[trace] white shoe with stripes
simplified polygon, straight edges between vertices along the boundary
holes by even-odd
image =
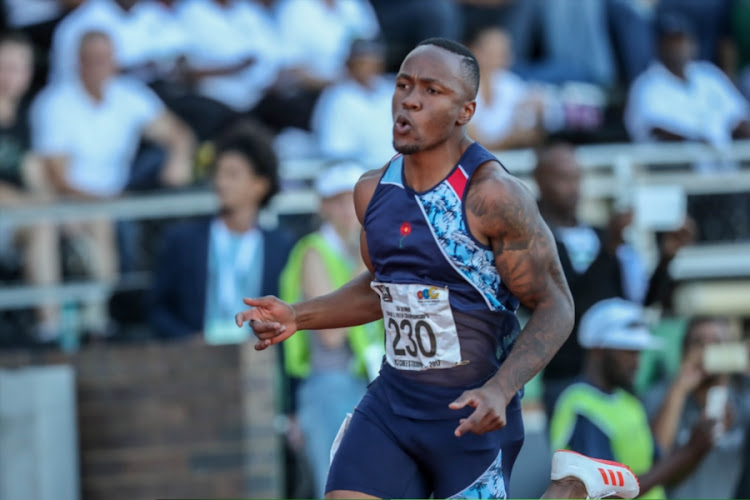
[[[640,489],[638,479],[628,466],[612,461],[594,459],[569,450],[559,450],[554,453],[552,460],[551,479],[556,480],[571,477],[579,479],[586,486],[588,498],[603,498],[615,496],[621,498],[629,499],[638,496]]]

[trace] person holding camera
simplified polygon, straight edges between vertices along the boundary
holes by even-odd
[[[661,450],[659,437],[652,432],[646,409],[634,392],[633,384],[642,350],[661,348],[659,340],[651,334],[647,326],[643,308],[635,302],[615,297],[597,302],[584,313],[580,321],[577,340],[584,351],[584,366],[582,376],[562,392],[557,402],[549,427],[550,446],[553,450],[563,448],[600,459],[626,463],[638,477],[643,498],[667,498],[665,489],[677,484],[696,470],[713,447],[716,439],[714,432],[716,421],[710,417],[701,415],[686,428],[685,441],[669,450]],[[707,485],[713,491],[717,480],[710,480]],[[690,497],[696,497],[697,491],[690,490]]]
[[[747,429],[750,422],[750,403],[748,378],[741,375],[747,368],[747,358],[745,345],[733,345],[729,320],[723,317],[701,316],[692,318],[688,323],[683,340],[681,368],[675,378],[658,383],[645,393],[644,402],[651,421],[655,439],[665,454],[689,441],[691,428],[701,419],[712,418],[716,422],[712,430],[714,444],[696,469],[679,483],[667,488],[669,498],[732,498],[743,473],[744,449],[747,439]]]

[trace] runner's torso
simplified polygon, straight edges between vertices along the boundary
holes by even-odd
[[[375,273],[373,287],[381,296],[386,332],[387,362],[380,375],[399,377],[403,376],[438,385],[457,386],[475,383],[489,377],[506,357],[519,332],[519,324],[515,313],[519,300],[510,293],[497,270],[491,249],[475,239],[469,231],[464,208],[465,193],[471,177],[479,166],[496,158],[475,142],[464,153],[456,166],[444,180],[428,191],[415,193],[403,180],[403,156],[396,156],[385,169],[366,211],[364,219],[368,249]]]

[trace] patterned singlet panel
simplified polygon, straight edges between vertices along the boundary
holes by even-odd
[[[470,179],[479,166],[496,158],[478,143],[473,143],[464,153],[458,163],[445,179],[427,191],[417,193],[405,184],[403,170],[403,156],[397,155],[386,168],[368,206],[364,220],[368,249],[375,271],[375,281],[380,283],[424,285],[425,295],[429,289],[448,289],[449,303],[458,335],[462,363],[447,370],[402,371],[404,375],[442,385],[460,385],[479,381],[493,373],[508,354],[519,332],[519,325],[515,312],[520,302],[507,288],[495,265],[492,249],[478,241],[469,231],[465,211],[465,195]],[[396,369],[386,365],[387,370]]]

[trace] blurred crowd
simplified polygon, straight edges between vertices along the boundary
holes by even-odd
[[[713,239],[746,239],[750,234],[750,206],[747,195],[690,201],[691,214],[679,229],[659,235],[657,264],[652,270],[625,237],[634,213],[613,211],[606,227],[592,227],[578,219],[582,173],[574,148],[586,143],[684,141],[703,142],[721,151],[737,139],[750,138],[750,0],[4,0],[0,40],[0,210],[57,202],[111,200],[133,193],[213,189],[222,210],[212,217],[153,225],[98,216],[84,222],[0,228],[0,282],[50,286],[84,277],[114,284],[124,272],[148,271],[150,289],[83,304],[70,304],[41,294],[34,310],[0,311],[0,347],[53,347],[135,338],[194,339],[212,344],[243,342],[250,333],[232,326],[243,296],[274,294],[291,301],[328,292],[361,271],[359,226],[352,207],[352,185],[364,170],[380,167],[393,155],[390,106],[394,75],[405,54],[422,39],[439,35],[465,43],[476,56],[482,71],[476,113],[469,127],[470,136],[493,151],[535,147],[540,211],[552,230],[576,304],[576,330],[544,373],[543,402],[553,443],[592,455],[632,464],[656,497],[750,496],[750,476],[745,462],[750,408],[744,367],[725,373],[708,372],[702,364],[705,345],[743,339],[742,322],[732,318],[679,318],[669,349],[684,359],[674,367],[656,363],[647,378],[634,387],[638,353],[652,347],[642,306],[657,307],[666,318],[673,317],[669,264],[681,248],[712,236],[713,223],[703,216],[718,207],[734,221],[735,231]],[[299,333],[280,350],[287,373],[288,447],[308,457],[310,485],[294,483],[286,495],[320,495],[331,443],[346,409],[354,405],[377,370],[383,329],[370,325],[347,330]],[[269,230],[259,224],[260,213],[285,185],[278,162],[293,159],[318,159],[326,164],[313,186],[321,205],[316,217]],[[735,162],[698,158],[689,168],[712,176],[742,168]],[[704,414],[710,387],[727,388],[719,416]],[[615,336],[617,328],[644,336],[641,344],[623,345]],[[729,473],[721,490],[711,478]],[[647,395],[644,405],[631,394]]]

